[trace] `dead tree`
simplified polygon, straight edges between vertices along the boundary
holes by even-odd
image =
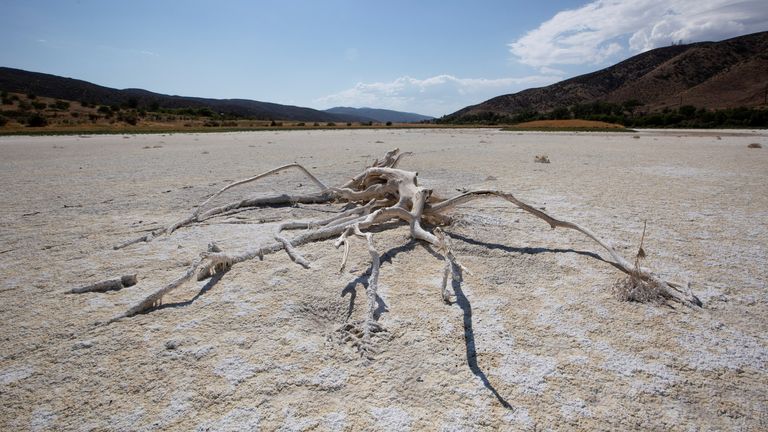
[[[224,252],[213,244],[194,261],[181,276],[156,290],[123,313],[111,319],[110,323],[145,312],[160,304],[164,296],[191,279],[203,280],[240,263],[280,251],[285,251],[293,261],[306,268],[312,265],[302,255],[297,248],[308,243],[336,238],[335,247],[343,247],[341,268],[343,269],[350,253],[352,238],[364,239],[371,258],[371,268],[366,293],[368,307],[363,321],[346,324],[342,329],[346,334],[345,338],[358,348],[365,357],[370,357],[371,337],[383,329],[374,318],[375,302],[379,276],[380,258],[370,228],[395,221],[408,225],[411,239],[429,244],[445,262],[441,293],[444,302],[451,302],[451,294],[448,288],[451,279],[460,277],[463,268],[454,255],[448,238],[440,227],[451,223],[447,214],[457,206],[475,200],[492,198],[504,200],[543,220],[553,228],[568,228],[580,232],[607,251],[614,266],[627,275],[627,283],[635,290],[643,290],[653,294],[653,298],[689,307],[701,307],[701,302],[690,291],[679,284],[663,279],[651,272],[627,261],[608,243],[587,229],[575,223],[556,218],[518,199],[510,193],[496,190],[477,190],[465,192],[449,198],[439,198],[429,188],[418,185],[418,173],[396,168],[406,154],[395,149],[342,185],[335,187],[328,187],[300,164],[290,164],[229,184],[204,201],[194,212],[167,227],[118,245],[115,250],[140,242],[147,242],[161,235],[171,235],[175,230],[204,221],[235,209],[281,204],[308,203],[343,203],[347,208],[326,219],[305,221],[291,220],[280,223],[274,234],[274,241],[255,245],[245,250],[236,252]],[[306,194],[284,194],[238,201],[208,209],[212,200],[234,187],[249,183],[286,170],[299,170],[317,186],[318,192]],[[298,231],[297,235],[289,238],[288,231]]]

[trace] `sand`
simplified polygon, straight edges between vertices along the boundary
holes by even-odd
[[[355,130],[72,137],[0,137],[0,329],[0,430],[311,430],[326,431],[388,430],[765,430],[768,426],[768,253],[768,149],[747,149],[749,142],[768,146],[766,131],[643,131],[636,133],[546,133],[469,130]],[[450,233],[456,254],[472,272],[457,289],[458,303],[446,306],[439,296],[443,264],[400,228],[375,233],[376,246],[383,254],[378,316],[388,333],[377,341],[377,360],[369,364],[339,339],[338,326],[363,314],[369,258],[363,242],[354,243],[347,272],[338,273],[341,254],[329,240],[300,248],[314,266],[303,270],[282,253],[236,266],[217,283],[191,283],[170,295],[162,308],[106,326],[96,326],[174,278],[214,239],[224,250],[239,250],[271,236],[278,218],[323,218],[330,207],[273,208],[239,213],[116,252],[110,247],[189,213],[195,204],[227,183],[293,161],[304,164],[329,184],[339,184],[394,146],[415,153],[402,167],[419,171],[420,182],[447,196],[463,188],[490,187],[507,190],[552,214],[583,224],[612,242],[628,257],[634,254],[646,219],[645,264],[666,278],[689,281],[705,307],[701,310],[622,302],[610,290],[620,272],[599,258],[606,255],[576,231],[557,230],[497,199],[458,207]],[[309,191],[313,186],[297,174],[284,174],[225,196],[221,201],[273,191]],[[72,287],[137,272],[139,284],[116,292],[64,295]],[[532,162],[540,153],[550,156],[550,165]]]

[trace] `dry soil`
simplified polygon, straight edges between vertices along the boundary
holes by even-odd
[[[766,430],[768,426],[768,265],[768,134],[764,131],[643,131],[636,133],[543,133],[484,130],[351,130],[123,136],[0,137],[0,404],[0,430],[316,430],[320,431],[395,430]],[[688,281],[705,306],[699,310],[618,301],[610,287],[621,274],[605,260],[606,254],[576,231],[556,230],[500,200],[477,201],[458,208],[449,232],[457,255],[470,272],[455,290],[458,302],[444,305],[439,292],[443,264],[399,226],[374,234],[383,259],[377,317],[388,331],[376,340],[376,361],[364,362],[354,348],[341,342],[337,328],[363,314],[369,257],[362,241],[354,243],[347,271],[338,273],[341,254],[329,240],[300,248],[313,268],[298,267],[284,253],[237,265],[217,282],[190,283],[169,296],[161,308],[105,326],[96,324],[119,314],[148,293],[176,277],[214,239],[224,250],[238,250],[271,237],[279,218],[323,218],[333,206],[300,206],[239,212],[116,252],[111,246],[189,214],[194,205],[229,182],[297,160],[330,184],[340,184],[395,146],[414,153],[402,166],[420,172],[420,183],[448,196],[466,188],[501,188],[557,216],[580,223],[613,242],[629,258],[635,253],[646,220],[645,265],[667,278]],[[221,202],[262,193],[311,190],[312,184],[297,174],[282,174],[222,196]],[[136,272],[140,283],[115,292],[66,295],[68,288]],[[534,155],[548,154],[551,164],[534,164]],[[752,142],[762,143],[764,149],[747,149]]]

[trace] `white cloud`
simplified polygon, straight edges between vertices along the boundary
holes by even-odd
[[[718,40],[768,29],[768,9],[765,0],[743,1],[719,0],[596,0],[577,9],[562,11],[522,37],[509,45],[511,53],[523,64],[540,68],[555,65],[580,64],[601,64],[619,54],[633,54],[680,41],[687,43],[708,40]]]
[[[449,75],[440,75],[424,79],[418,79],[406,76],[390,82],[360,83],[349,89],[317,99],[315,103],[323,107],[344,106],[381,108],[413,112],[437,117],[454,112],[466,106],[479,103],[493,97],[522,90],[526,88],[547,85],[560,80],[563,76],[554,69],[554,73],[516,78],[487,79],[479,78],[459,78]]]

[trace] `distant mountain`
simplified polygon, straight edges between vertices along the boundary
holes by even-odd
[[[342,115],[352,115],[367,118],[377,122],[410,123],[415,123],[435,119],[432,117],[413,113],[382,109],[367,108],[335,107],[325,110],[325,112]]]
[[[503,116],[513,116],[521,113],[535,111],[543,113],[559,108],[599,101],[621,104],[627,101],[636,100],[643,104],[638,110],[649,112],[686,105],[713,109],[717,108],[752,107],[765,105],[768,92],[768,32],[762,32],[717,42],[705,42],[659,48],[634,56],[611,67],[556,83],[546,87],[529,89],[516,93],[496,97],[482,103],[464,108],[442,119],[450,121],[461,121],[472,116],[492,114]]]
[[[213,99],[160,94],[140,89],[117,89],[101,86],[80,80],[4,67],[0,67],[0,90],[11,92],[30,93],[40,96],[75,101],[81,101],[102,105],[134,105],[138,107],[149,107],[155,105],[164,108],[209,108],[215,112],[265,120],[279,120],[331,122],[367,121],[370,119],[352,115],[331,113],[314,109],[243,99]]]

